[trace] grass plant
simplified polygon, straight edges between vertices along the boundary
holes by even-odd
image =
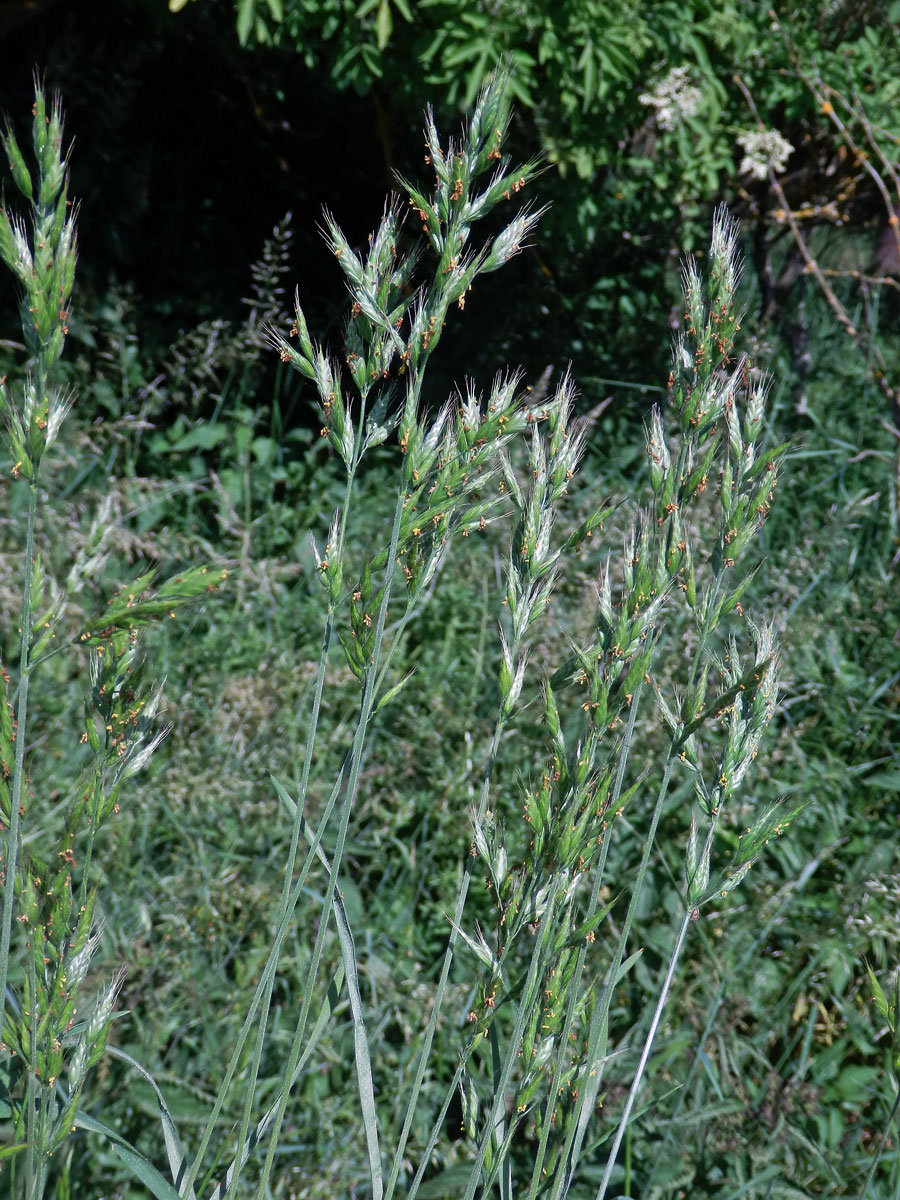
[[[312,1195],[553,1197],[673,1192],[685,1177],[678,1123],[732,1118],[709,1048],[729,984],[706,929],[723,923],[750,869],[808,798],[760,802],[748,785],[765,730],[778,710],[779,653],[772,625],[745,612],[760,583],[752,559],[785,451],[765,427],[766,378],[733,349],[739,321],[737,229],[723,209],[715,213],[706,279],[692,261],[684,266],[684,327],[674,346],[667,409],[653,408],[645,430],[647,489],[616,505],[580,474],[589,430],[575,416],[575,386],[567,374],[545,392],[501,372],[483,394],[467,379],[444,405],[429,395],[428,370],[446,322],[464,309],[469,289],[520,251],[541,213],[525,205],[480,236],[533,181],[539,164],[513,165],[504,154],[508,81],[502,73],[485,90],[460,138],[443,145],[429,113],[425,134],[431,189],[404,182],[361,253],[326,212],[323,228],[351,299],[340,359],[314,340],[298,297],[290,335],[271,328],[268,341],[316,394],[322,434],[341,476],[336,512],[321,514],[307,573],[290,595],[296,628],[320,621],[319,649],[265,645],[289,626],[267,613],[231,699],[202,681],[233,638],[234,623],[196,604],[221,582],[221,568],[188,568],[154,589],[155,571],[141,570],[95,619],[62,593],[34,546],[42,507],[52,504],[43,460],[71,405],[51,384],[65,337],[75,255],[60,110],[37,89],[31,170],[9,130],[5,147],[32,222],[0,221],[0,253],[18,279],[30,367],[20,391],[2,393],[16,489],[26,491],[18,679],[6,678],[1,717],[6,857],[0,966],[4,1007],[3,1111],[11,1195],[76,1195],[100,1163],[107,1185],[161,1198]],[[136,1025],[166,1018],[166,1050],[149,1069],[125,1048],[115,1008],[123,977],[91,978],[105,910],[121,952],[143,900],[113,888],[116,839],[141,861],[139,893],[151,889],[147,979],[167,952],[189,961],[160,997],[149,982],[127,1000]],[[190,642],[167,618],[190,601],[208,661],[198,671],[196,710],[217,712],[218,781],[197,779],[190,697],[174,718],[175,772],[151,776],[142,826],[126,797],[160,743],[161,690],[139,653],[143,632],[174,674]],[[27,759],[31,677],[67,653],[90,655],[88,701],[60,794],[41,797]],[[233,621],[264,610],[251,470],[269,463],[244,410],[239,466],[220,510],[242,568]],[[720,996],[695,1037],[679,1042],[666,1020],[700,994],[703,954],[715,962]],[[229,763],[259,739],[255,768],[266,784],[238,811],[228,809]],[[141,1118],[100,1121],[108,1071]],[[274,712],[258,666],[266,654],[265,683],[289,696],[280,746],[263,737]],[[200,884],[160,866],[190,843]],[[596,587],[592,613],[560,614],[585,579]],[[810,882],[820,859],[797,854],[790,899]],[[737,972],[759,949],[743,926],[732,963]],[[228,713],[260,711],[238,744]],[[92,1167],[70,1134],[77,1128],[91,1136]],[[692,1068],[667,1070],[686,1046],[697,1049]],[[783,910],[774,902],[758,920],[769,932]],[[753,1175],[732,1183],[736,1195],[767,1183]],[[308,1136],[330,1140],[334,1164]],[[191,910],[166,890],[196,895]]]

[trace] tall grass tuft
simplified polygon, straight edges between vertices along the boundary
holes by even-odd
[[[57,97],[48,106],[42,86],[36,81],[32,129],[33,164],[30,168],[10,126],[2,139],[15,183],[26,204],[27,217],[0,210],[0,256],[17,279],[27,364],[20,386],[0,385],[0,398],[11,476],[26,492],[17,681],[4,669],[0,675],[0,814],[4,830],[2,917],[0,921],[0,988],[3,1050],[0,1110],[13,1129],[2,1156],[10,1159],[10,1193],[36,1200],[44,1194],[54,1156],[76,1127],[96,1125],[79,1107],[88,1076],[105,1052],[121,977],[87,988],[88,975],[100,935],[91,863],[98,832],[117,809],[123,785],[144,767],[164,735],[157,722],[162,685],[149,680],[139,653],[139,629],[216,587],[206,568],[193,568],[151,590],[155,571],[146,571],[111,598],[103,614],[81,625],[73,645],[67,639],[66,597],[35,544],[39,506],[48,502],[44,481],[47,458],[75,398],[54,385],[54,370],[65,347],[76,262],[75,212],[67,195],[68,179],[61,107]],[[72,755],[71,795],[57,844],[35,846],[35,835],[46,815],[46,804],[29,793],[27,754],[30,682],[45,662],[57,653],[89,651],[88,688],[80,740],[83,750]]]
[[[78,1126],[106,1139],[123,1164],[157,1198],[267,1196],[275,1186],[292,1088],[317,1057],[340,1006],[350,1007],[359,1132],[373,1200],[417,1195],[565,1197],[576,1184],[602,1199],[620,1175],[619,1152],[631,1122],[660,1095],[646,1093],[647,1066],[687,941],[703,911],[733,890],[794,813],[738,801],[778,699],[778,652],[770,626],[744,612],[757,533],[769,513],[784,447],[761,450],[767,382],[735,349],[738,230],[723,209],[714,218],[707,279],[691,261],[684,268],[684,328],[674,345],[668,411],[653,408],[646,427],[648,487],[626,523],[624,544],[597,557],[597,605],[589,633],[556,664],[534,661],[557,585],[587,546],[602,545],[614,506],[596,502],[569,512],[586,440],[568,374],[542,397],[513,372],[499,373],[484,393],[466,379],[444,404],[431,403],[426,375],[446,322],[464,309],[470,290],[522,249],[541,211],[519,201],[539,164],[514,165],[502,149],[509,120],[508,77],[501,71],[485,89],[460,137],[443,144],[429,111],[424,128],[431,187],[405,182],[359,254],[327,212],[323,229],[351,299],[340,358],[313,339],[298,295],[290,334],[270,330],[270,343],[315,391],[322,431],[343,467],[345,496],[312,547],[321,594],[322,636],[296,784],[271,779],[291,831],[267,950],[212,1105],[193,1146],[188,1147],[159,1086],[140,1064],[107,1043],[120,978],[83,993],[99,931],[93,869],[98,833],[160,741],[160,694],[138,655],[140,629],[219,584],[205,568],[190,568],[153,590],[154,572],[143,572],[77,633],[91,661],[80,757],[73,756],[72,800],[60,843],[24,853],[28,687],[67,611],[34,546],[37,506],[48,502],[40,467],[72,400],[51,390],[51,374],[63,347],[74,268],[74,215],[67,201],[60,107],[36,91],[33,173],[9,130],[4,144],[32,223],[3,214],[0,251],[19,282],[30,371],[19,394],[1,394],[13,472],[27,492],[17,720],[9,707],[16,690],[3,674],[0,755],[9,769],[0,785],[6,844],[0,987],[4,999],[2,1105],[14,1131],[9,1145],[14,1193],[38,1200],[54,1170],[67,1182],[69,1134]],[[414,681],[396,668],[405,639],[471,539],[488,534],[506,544],[497,594],[484,598],[498,624],[498,677],[482,681],[496,711],[471,809],[456,894],[446,896],[447,938],[425,1012],[408,1014],[418,1031],[409,1091],[398,1097],[376,1089],[378,1044],[360,985],[360,958],[339,882],[348,877],[348,840],[372,730]],[[614,997],[641,957],[632,935],[664,812],[684,863],[680,899],[656,987],[635,1029],[617,1027]],[[106,1050],[153,1087],[163,1136],[154,1162],[85,1110],[89,1074]],[[341,770],[314,821],[309,815],[324,695],[338,658],[356,683]],[[309,950],[275,1094],[260,1084],[264,1057],[274,1044],[274,989],[287,938],[299,928]],[[374,448],[393,457],[392,513],[369,551],[353,550],[361,475]],[[501,747],[521,735],[523,713],[540,706],[544,745],[522,747],[522,762],[542,762],[521,781],[521,814],[505,809],[494,778]],[[457,1030],[455,1067],[445,1071],[434,1053],[438,1028]],[[451,1157],[445,1154],[450,1111],[462,1114],[462,1135]],[[617,835],[625,822],[641,835],[638,855],[623,850]],[[494,209],[506,213],[499,233],[480,233]],[[340,946],[340,964],[328,968],[331,929]],[[322,902],[309,912],[314,872]],[[223,1119],[235,1125],[220,1143]]]

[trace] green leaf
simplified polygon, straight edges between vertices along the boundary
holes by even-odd
[[[282,1092],[291,1089],[305,1070],[314,1050],[326,1028],[330,1024],[339,998],[344,977],[344,968],[340,965],[327,990],[325,1001],[295,1070],[292,1079],[286,1082],[275,1100],[246,1139],[239,1156],[241,1168],[246,1163],[250,1155],[263,1138],[278,1110]],[[224,1200],[233,1180],[238,1160],[237,1156],[230,1164],[216,1187],[208,1200]]]
[[[470,1177],[471,1171],[470,1166],[453,1166],[442,1171],[439,1175],[422,1185],[415,1194],[422,1200],[452,1200],[461,1195]]]
[[[900,770],[887,770],[864,776],[864,781],[867,787],[871,787],[886,791],[895,792],[900,791]]]
[[[643,947],[633,953],[619,966],[614,979],[614,986],[618,986],[621,981],[641,958],[643,954]]]
[[[158,1200],[180,1200],[179,1194],[157,1170],[144,1157],[127,1145],[121,1144],[113,1144],[113,1150],[138,1179],[143,1182]]]
[[[169,1108],[161,1090],[152,1076],[139,1062],[126,1052],[114,1046],[107,1046],[107,1054],[124,1062],[139,1074],[150,1086],[154,1094],[159,1112],[170,1170],[173,1179],[180,1179],[186,1171],[187,1161],[183,1146]],[[194,1193],[192,1188],[189,1194],[190,1200],[194,1200]]]
[[[255,12],[255,0],[240,0],[238,11],[237,29],[239,41],[242,45],[246,45],[254,22]]]
[[[354,942],[340,890],[335,886],[332,903],[341,950],[353,1022],[354,1047],[361,1112],[368,1153],[373,1190],[380,1196],[382,1179],[373,1078],[358,978],[358,968]],[[301,832],[330,876],[331,865],[310,827],[302,815],[297,815]],[[296,804],[275,777],[270,774],[271,780],[288,811],[296,810]]]
[[[136,1178],[142,1182],[157,1200],[182,1200],[177,1191],[154,1166],[113,1129],[80,1110],[75,1115],[74,1124],[79,1128],[99,1134],[107,1139],[116,1153]]]
[[[227,441],[233,436],[225,425],[214,425],[207,423],[201,423],[190,430],[173,444],[165,449],[165,453],[178,453],[196,449],[209,450]]]
[[[393,20],[389,0],[381,0],[376,21],[376,33],[378,49],[382,51],[386,48],[389,42],[393,28]]]

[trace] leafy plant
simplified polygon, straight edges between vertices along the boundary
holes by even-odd
[[[700,916],[730,894],[795,813],[777,806],[737,809],[737,799],[777,703],[777,651],[770,626],[753,624],[743,611],[753,574],[746,561],[771,505],[783,446],[761,447],[767,382],[732,349],[738,325],[736,226],[722,209],[714,220],[706,283],[692,261],[684,271],[685,330],[676,343],[669,385],[673,417],[653,409],[646,434],[650,486],[641,509],[628,516],[624,551],[598,568],[599,600],[589,633],[543,671],[538,700],[529,668],[566,570],[614,518],[613,504],[592,502],[574,519],[564,517],[586,441],[568,375],[545,395],[523,387],[518,374],[498,374],[484,398],[471,380],[434,412],[423,403],[425,378],[445,324],[483,278],[519,253],[542,214],[525,204],[494,234],[478,239],[479,222],[530,186],[539,164],[516,165],[502,150],[509,119],[509,78],[502,72],[487,84],[461,137],[442,145],[430,111],[424,128],[433,186],[399,182],[408,203],[391,200],[362,254],[327,213],[324,230],[351,297],[340,362],[314,340],[298,297],[291,334],[269,334],[282,360],[316,388],[322,431],[342,466],[345,494],[313,559],[324,626],[294,787],[271,781],[288,823],[278,905],[242,982],[242,1022],[193,1151],[188,1151],[161,1081],[108,1039],[118,980],[101,988],[87,1018],[72,1024],[94,947],[98,832],[158,744],[159,687],[145,682],[136,649],[141,630],[220,582],[206,568],[187,569],[153,590],[154,571],[143,572],[112,599],[102,617],[80,622],[78,642],[91,650],[91,691],[65,832],[43,854],[23,842],[28,686],[64,616],[60,599],[44,612],[43,571],[34,548],[41,462],[69,407],[47,382],[62,349],[74,267],[74,232],[66,197],[61,112],[37,91],[33,139],[38,168],[33,179],[10,131],[5,142],[15,181],[32,206],[33,238],[8,214],[0,225],[0,249],[23,289],[24,330],[34,365],[20,401],[3,396],[13,467],[28,495],[17,725],[4,706],[2,758],[14,762],[6,792],[7,855],[0,967],[19,995],[5,1007],[6,1096],[15,1191],[32,1200],[46,1193],[53,1157],[76,1126],[101,1136],[131,1173],[156,1197],[265,1195],[274,1186],[292,1092],[321,1053],[345,1003],[349,1010],[360,1131],[372,1196],[500,1193],[563,1197],[585,1179],[607,1194],[642,1095],[658,1028],[676,983],[684,946]],[[399,667],[407,642],[450,579],[449,556],[480,535],[502,540],[506,545],[497,594],[484,593],[484,630],[498,617],[497,669],[486,698],[494,710],[470,811],[472,848],[444,905],[450,925],[422,1023],[419,1006],[404,1018],[413,1035],[408,1086],[398,1109],[383,1087],[362,979],[360,912],[352,919],[351,825],[374,735],[418,681]],[[652,996],[643,996],[634,1041],[617,1019],[616,994],[642,966],[634,931],[663,819],[685,865]],[[159,1111],[163,1144],[150,1154],[84,1109],[85,1081],[105,1050],[126,1066]],[[342,725],[339,770],[319,804],[310,804],[323,752],[321,722],[340,647],[351,714]],[[353,535],[365,492],[364,463],[378,458],[378,488],[393,510],[366,547]],[[506,743],[523,741],[522,817],[496,786]],[[304,932],[285,1039],[279,973],[297,923]],[[463,1143],[451,1154],[444,1145],[447,1114],[459,1103]],[[528,744],[522,723],[540,706],[543,745]],[[650,702],[657,736],[636,739],[638,712]],[[448,1024],[457,1034],[452,1069],[435,1038]],[[671,630],[691,628],[685,656],[675,650]],[[257,1149],[264,1153],[257,1183],[247,1181]],[[236,1128],[214,1148],[226,1115]],[[276,1045],[276,1076],[262,1077]]]

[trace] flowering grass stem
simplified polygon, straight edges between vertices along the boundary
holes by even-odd
[[[714,217],[707,277],[690,261],[683,273],[684,327],[674,346],[669,415],[654,406],[645,427],[649,488],[630,518],[609,502],[590,501],[569,514],[587,436],[570,376],[532,393],[517,372],[498,373],[484,393],[469,379],[441,406],[426,405],[426,373],[450,315],[464,309],[470,289],[521,250],[542,213],[519,197],[540,170],[537,162],[514,165],[502,149],[509,119],[508,78],[502,70],[484,89],[461,136],[442,144],[430,110],[424,127],[431,188],[399,179],[407,204],[391,199],[362,253],[326,211],[323,230],[351,298],[340,359],[312,339],[298,293],[289,335],[270,329],[265,339],[314,390],[322,435],[341,466],[343,494],[312,565],[323,632],[312,674],[302,756],[293,788],[268,775],[287,821],[279,855],[280,886],[236,1037],[193,1151],[186,1150],[159,1082],[123,1050],[114,1056],[152,1085],[171,1183],[140,1149],[83,1111],[84,1082],[105,1052],[120,974],[87,1004],[78,996],[99,937],[95,921],[98,832],[167,732],[156,727],[163,685],[149,683],[137,650],[141,629],[218,586],[203,567],[190,567],[158,586],[151,568],[126,585],[78,635],[91,667],[82,738],[85,763],[55,851],[46,863],[24,838],[29,681],[46,658],[65,604],[47,584],[35,542],[42,496],[39,468],[72,400],[50,391],[50,372],[62,350],[75,253],[58,107],[36,100],[34,180],[10,132],[5,141],[15,181],[32,206],[33,242],[18,219],[0,213],[0,252],[19,282],[32,365],[18,404],[0,391],[13,470],[28,486],[16,729],[8,706],[0,710],[0,758],[13,757],[11,783],[0,782],[6,837],[4,898],[0,920],[0,996],[22,990],[3,1010],[4,1052],[19,1074],[8,1100],[15,1141],[11,1194],[43,1200],[55,1154],[76,1127],[100,1135],[158,1200],[265,1200],[279,1188],[276,1166],[298,1080],[311,1069],[345,994],[356,1082],[360,1158],[371,1200],[413,1200],[451,1157],[465,1166],[451,1190],[466,1200],[492,1192],[563,1200],[610,1139],[597,1199],[605,1200],[624,1140],[630,1178],[636,1106],[688,932],[703,907],[737,887],[763,848],[791,819],[775,806],[755,815],[735,847],[722,829],[776,706],[778,654],[769,626],[753,624],[741,607],[754,571],[744,561],[769,510],[783,447],[760,449],[766,385],[734,348],[739,270],[736,226],[722,209]],[[428,1017],[411,1014],[405,1093],[386,1097],[372,1030],[378,997],[360,988],[362,946],[343,900],[372,735],[413,676],[398,669],[410,633],[445,585],[453,548],[505,525],[506,553],[496,550],[498,595],[483,581],[477,670],[464,687],[474,708],[485,681],[491,690],[479,784],[470,786],[470,849],[445,897],[449,929],[427,983]],[[643,960],[634,934],[664,817],[684,840],[684,871],[663,977],[614,1130],[598,1110],[602,1089],[633,1053],[613,1021],[616,991]],[[582,547],[604,542],[595,611],[560,666],[543,662],[553,604]],[[311,818],[330,672],[341,670],[353,697],[321,811]],[[289,930],[312,943],[296,984],[295,1018],[275,1083],[263,1071],[285,1003],[275,991]],[[396,474],[380,493],[394,505],[363,550],[357,537],[368,454],[381,446]],[[542,724],[540,746],[522,752],[521,813],[505,792],[505,749],[537,708]],[[249,441],[242,443],[233,516],[245,564],[252,558],[253,486]],[[673,99],[689,107],[692,90],[683,74],[646,99],[662,124]],[[442,1141],[455,1098],[463,1111],[461,1144],[449,1156]],[[688,628],[685,659],[661,666],[672,630]],[[315,870],[326,880],[311,921],[301,908]],[[481,236],[479,221],[511,203],[499,233]],[[604,532],[604,522],[625,517],[620,551]],[[233,1132],[221,1148],[212,1143],[234,1104]],[[499,626],[493,659],[486,641],[494,619]],[[677,779],[691,784],[683,804]],[[457,977],[470,989],[463,1007]]]

